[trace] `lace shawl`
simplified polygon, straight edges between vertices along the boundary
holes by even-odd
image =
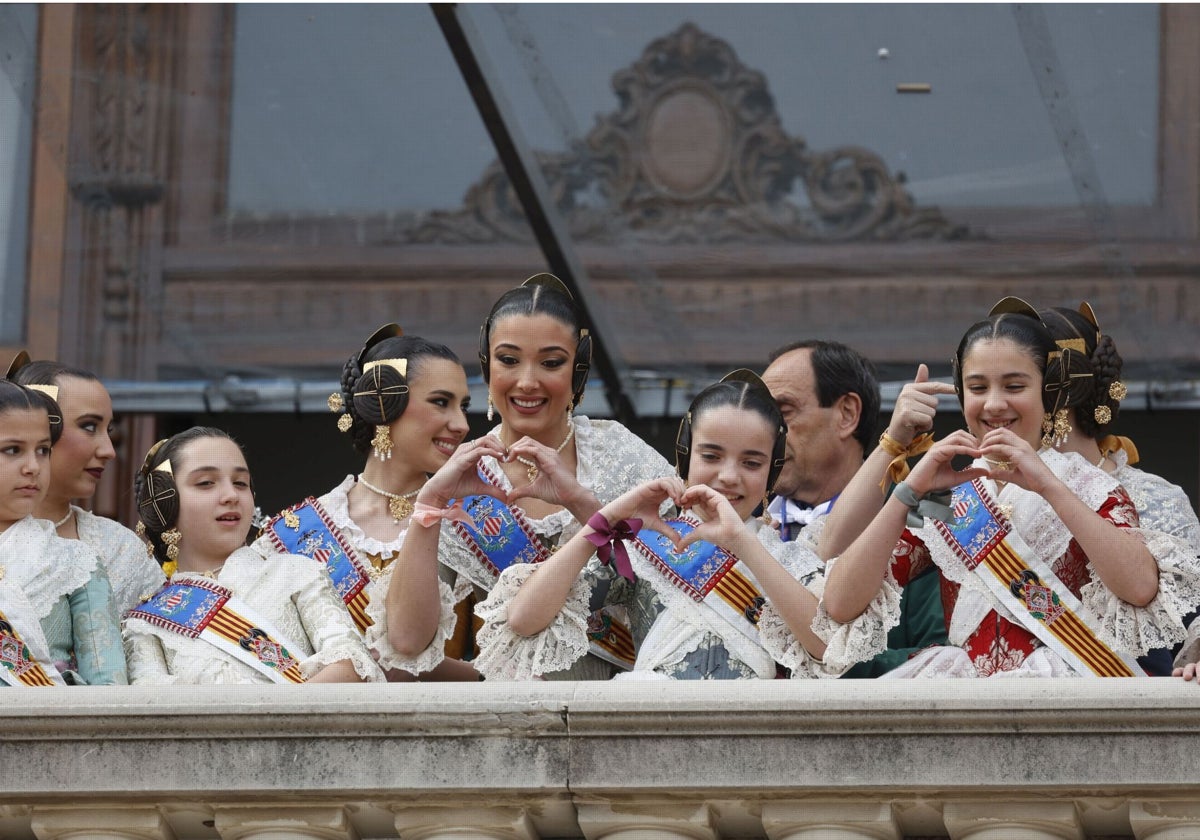
[[[146,597],[159,589],[166,580],[159,563],[149,554],[145,543],[132,531],[114,520],[96,515],[73,505],[80,540],[93,548],[98,554],[108,574],[118,612],[122,615]]]
[[[13,575],[42,620],[48,615],[59,600],[86,585],[99,564],[99,557],[93,549],[79,541],[64,539],[56,535],[54,523],[29,516],[11,525],[0,537],[0,565],[5,566],[7,575]]]
[[[311,559],[297,555],[273,554],[264,556],[256,550],[240,549],[234,552],[217,575],[217,583],[231,590],[273,624],[298,649],[291,652],[301,659],[301,670],[307,678],[333,662],[349,659],[358,675],[371,683],[384,679],[321,565]],[[269,678],[199,638],[191,639],[136,618],[125,619],[124,636],[132,683],[177,684],[255,683],[270,682]],[[175,578],[184,582],[195,575],[180,572]]]

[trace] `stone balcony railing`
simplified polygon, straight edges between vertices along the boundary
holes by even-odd
[[[0,838],[49,840],[374,838],[523,840],[584,837],[593,840],[765,838],[776,840],[884,840],[919,837],[1001,840],[1134,837],[1140,840],[1200,839],[1200,688],[1177,680],[1058,680],[657,683],[570,683],[364,686],[5,689],[0,714]]]

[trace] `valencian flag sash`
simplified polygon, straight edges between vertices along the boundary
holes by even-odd
[[[0,604],[0,681],[13,686],[31,686],[40,687],[66,684],[55,667],[50,663],[49,646],[43,632],[32,611],[20,611],[20,604]],[[13,596],[12,587],[6,587],[3,594]],[[18,613],[27,613],[24,617],[32,621],[18,620]],[[26,600],[21,592],[20,600]]]
[[[153,625],[193,639],[200,638],[279,683],[303,683],[305,679],[300,670],[299,662],[290,651],[299,649],[268,622],[256,614],[250,606],[234,596],[230,590],[206,579],[175,583],[168,581],[158,592],[129,612],[126,617],[142,619]]]
[[[693,600],[710,608],[756,644],[760,644],[757,623],[765,602],[750,571],[732,554],[719,546],[703,541],[692,544],[682,553],[676,552],[671,541],[664,535],[651,529],[643,529],[633,542],[634,547],[669,584],[682,591]],[[699,523],[688,517],[663,520],[682,537],[694,530]]]
[[[1133,657],[1116,652],[1103,642],[1092,618],[1075,595],[1013,530],[980,480],[960,484],[953,490],[951,508],[954,518],[951,522],[932,520],[940,535],[968,569],[978,577],[1024,628],[1057,653],[1082,676],[1109,677],[1145,676]]]
[[[473,519],[471,524],[455,521],[453,527],[485,569],[495,578],[513,564],[536,564],[544,561],[550,554],[527,522],[522,510],[511,507],[497,497],[482,494],[463,497],[462,508]],[[621,668],[632,669],[636,656],[636,648],[628,627],[612,609],[604,608],[593,611],[587,619],[590,653]],[[493,486],[500,486],[497,478],[482,463],[477,471],[482,481]]]
[[[309,497],[302,502],[285,510],[269,522],[264,530],[277,550],[287,553],[303,555],[314,559],[324,565],[336,592],[342,599],[361,634],[374,623],[366,612],[369,596],[366,590],[370,577],[352,545],[348,543],[333,524],[327,513],[315,498]]]

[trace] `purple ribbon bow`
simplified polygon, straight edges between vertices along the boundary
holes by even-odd
[[[603,565],[607,565],[611,562],[618,574],[631,582],[636,579],[623,541],[634,538],[641,529],[643,524],[641,519],[633,518],[619,521],[611,527],[607,519],[598,511],[586,523],[594,531],[585,537],[596,547],[598,558]]]

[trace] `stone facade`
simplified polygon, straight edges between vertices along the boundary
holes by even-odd
[[[877,682],[563,683],[457,685],[49,689],[8,692],[0,720],[0,837],[15,839],[328,838],[673,840],[677,838],[769,838],[773,840],[871,840],[936,837],[988,840],[1131,837],[1164,840],[1200,837],[1200,690],[1177,679]]]

